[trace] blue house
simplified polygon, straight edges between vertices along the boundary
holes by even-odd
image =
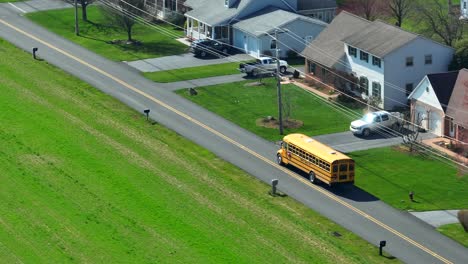
[[[202,39],[206,38],[218,40],[232,45],[255,57],[271,53],[278,47],[281,51],[281,57],[286,57],[289,50],[300,52],[312,40],[328,25],[325,21],[331,21],[335,14],[336,4],[334,0],[255,0],[188,0],[184,3],[192,10],[185,13],[187,20],[186,35],[192,39]],[[278,41],[274,40],[275,31],[280,33]]]

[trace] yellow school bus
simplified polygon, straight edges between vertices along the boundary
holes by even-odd
[[[308,173],[310,182],[316,183],[320,181],[329,185],[334,185],[344,183],[354,183],[354,177],[355,167],[354,160],[347,156],[319,142],[312,138],[302,134],[289,134],[283,138],[281,149],[277,151],[277,163],[281,165],[286,165],[290,164],[307,173]]]

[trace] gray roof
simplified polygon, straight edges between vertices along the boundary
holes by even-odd
[[[378,57],[383,58],[388,54],[397,49],[409,43],[420,36],[406,31],[405,31],[395,26],[379,21],[375,21],[363,30],[349,36],[343,39],[343,42],[347,44],[370,53]]]
[[[331,68],[340,60],[343,59],[345,54],[344,49],[344,44],[341,40],[363,30],[369,26],[371,22],[359,17],[345,11],[343,11],[335,17],[332,21],[304,50],[301,54],[308,59],[312,60],[325,66]]]
[[[320,9],[331,8],[335,8],[337,7],[336,0],[298,0],[297,5],[298,5],[298,9],[299,11],[306,10]]]
[[[204,23],[208,24],[212,26],[216,25],[220,25],[229,20],[235,19],[237,15],[243,8],[255,0],[238,0],[232,7],[228,8],[224,5],[224,0],[187,0],[185,4],[194,9],[184,14],[187,16],[195,18],[200,21]]]
[[[290,12],[286,11],[273,7],[269,7],[253,14],[247,18],[233,25],[232,27],[248,33],[257,37],[263,35],[267,33],[273,33],[275,28],[279,28],[291,22],[300,19],[312,23],[324,26],[324,28],[328,24],[319,20],[308,17]]]

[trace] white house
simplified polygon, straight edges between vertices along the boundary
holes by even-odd
[[[454,53],[452,48],[378,20],[372,22],[343,11],[331,23],[302,53],[306,60],[306,72],[310,78],[315,78],[333,85],[339,85],[340,79],[347,78],[346,85],[340,88],[349,90],[363,99],[373,103],[384,109],[390,109],[407,106],[407,96],[412,92],[414,87],[426,74],[446,71]],[[341,77],[337,77],[330,72],[339,73]]]
[[[186,0],[185,4],[192,9],[185,13],[187,20],[186,35],[192,39],[210,38],[231,44],[256,57],[263,52],[269,53],[276,44],[271,36],[275,30],[283,31],[282,36],[278,38],[278,42],[285,42],[281,49],[281,57],[286,56],[289,49],[300,51],[304,48],[306,42],[312,40],[327,24],[314,18],[301,15],[300,12],[311,16],[320,17],[324,20],[329,20],[333,18],[337,3],[333,0],[319,0],[194,0]]]
[[[463,69],[459,71],[431,74],[427,74],[408,97],[411,107],[411,120],[430,132],[439,136],[444,136],[452,138],[462,142],[468,143],[468,113],[468,69]]]
[[[460,0],[460,11],[461,15],[460,19],[468,19],[468,0]]]

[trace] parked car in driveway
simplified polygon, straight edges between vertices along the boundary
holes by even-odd
[[[230,54],[231,48],[230,46],[224,43],[217,41],[208,39],[205,39],[201,40],[197,40],[192,42],[191,44],[190,51],[195,54],[195,56],[205,57],[208,56],[226,56]]]
[[[360,119],[351,122],[350,129],[351,132],[356,135],[361,135],[365,137],[369,136],[372,133],[380,129],[390,128],[396,130],[400,128],[402,118],[401,113],[396,112],[378,111],[376,112],[368,113]]]
[[[244,73],[245,73],[249,76],[257,76],[263,74],[269,73],[273,73],[277,71],[277,60],[269,57],[259,57],[255,62],[251,63],[241,63],[239,66],[239,70]],[[286,73],[287,67],[288,67],[288,63],[284,60],[280,60],[280,65],[279,69],[282,74]]]

